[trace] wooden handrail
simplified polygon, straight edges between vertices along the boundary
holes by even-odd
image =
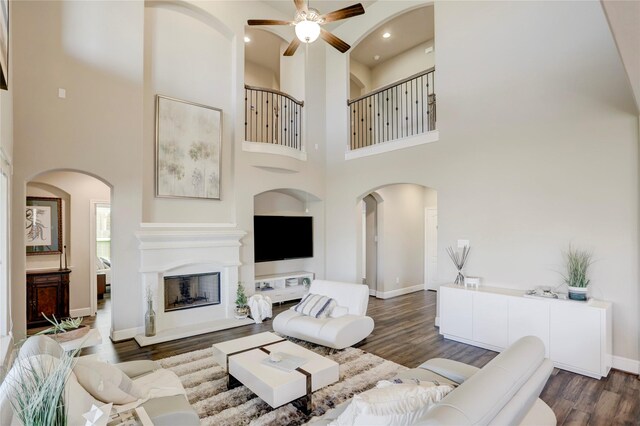
[[[259,91],[276,94],[285,97],[289,99],[298,105],[302,106],[303,108],[304,104],[304,101],[300,101],[289,95],[283,92],[273,89],[251,86],[245,84],[245,89],[250,90]]]
[[[359,97],[352,100],[347,100],[347,105],[349,106],[356,102],[375,95],[391,88],[402,84],[419,77],[430,73],[431,72],[435,71],[435,67],[432,67],[424,71],[419,72],[413,75],[398,81],[391,83],[364,95]]]

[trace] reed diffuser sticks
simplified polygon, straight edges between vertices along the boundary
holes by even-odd
[[[455,266],[457,270],[457,275],[454,284],[459,285],[464,284],[464,280],[463,269],[468,257],[470,250],[470,246],[464,246],[461,253],[455,251],[450,245],[446,250],[448,254]]]

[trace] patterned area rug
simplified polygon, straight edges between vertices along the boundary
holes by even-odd
[[[199,415],[202,425],[302,425],[315,416],[319,416],[358,393],[374,387],[379,380],[390,379],[398,372],[407,368],[356,348],[349,348],[331,353],[330,349],[296,340],[295,343],[338,362],[340,370],[339,382],[314,392],[312,400],[313,412],[307,416],[290,404],[274,409],[264,402],[244,386],[227,391],[227,374],[213,359],[211,349],[200,350],[159,360],[162,366],[176,373],[180,378],[190,402]]]

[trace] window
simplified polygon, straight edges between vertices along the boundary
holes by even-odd
[[[96,204],[96,253],[99,258],[110,260],[111,259],[110,252],[111,234],[110,229],[111,225],[110,206],[109,204]]]

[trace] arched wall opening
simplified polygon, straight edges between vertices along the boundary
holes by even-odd
[[[434,7],[432,3],[415,7],[387,17],[369,29],[353,46],[349,54],[349,72],[352,77],[351,82],[357,81],[364,86],[361,90],[361,96],[435,66],[434,45]],[[355,89],[350,85],[350,99],[354,99]],[[357,76],[357,80],[353,80],[353,76]]]
[[[381,186],[368,191],[359,197],[357,201],[359,206],[356,223],[358,230],[357,258],[358,262],[357,275],[369,286],[371,295],[381,298],[387,298],[422,290],[435,288],[437,259],[437,190],[418,184],[399,183]]]
[[[260,277],[304,271],[314,273],[316,277],[323,276],[324,262],[324,202],[317,196],[304,190],[289,188],[280,188],[259,193],[254,196],[254,216],[279,216],[310,217],[312,221],[312,235],[313,257],[261,262],[256,262],[254,274],[257,281]],[[285,231],[281,235],[281,239],[277,244],[296,244],[296,235]],[[247,242],[248,247],[255,248],[257,243],[263,247],[269,242],[251,240]]]
[[[270,89],[280,91],[282,83],[286,86],[287,83],[282,81],[281,74],[281,54],[287,43],[282,37],[268,30],[245,26],[244,51],[244,81],[245,85]]]
[[[118,268],[118,262],[111,263],[111,213],[112,185],[104,179],[85,172],[72,170],[52,170],[35,175],[26,182],[26,198],[22,203],[27,212],[42,210],[41,218],[27,216],[27,231],[24,238],[26,247],[25,266],[27,273],[37,275],[48,271],[69,270],[68,301],[57,300],[57,304],[64,303],[65,311],[72,317],[94,316],[99,312],[95,324],[105,338],[112,328],[111,307],[111,287],[112,265],[114,270]],[[27,294],[26,316],[28,328],[32,328],[37,322],[42,323],[41,311],[47,315],[58,314],[46,299],[54,293],[44,288],[42,295],[33,287]],[[28,230],[35,226],[45,233],[38,235]],[[60,242],[56,230],[55,221],[59,227]],[[60,211],[55,206],[59,203]]]

